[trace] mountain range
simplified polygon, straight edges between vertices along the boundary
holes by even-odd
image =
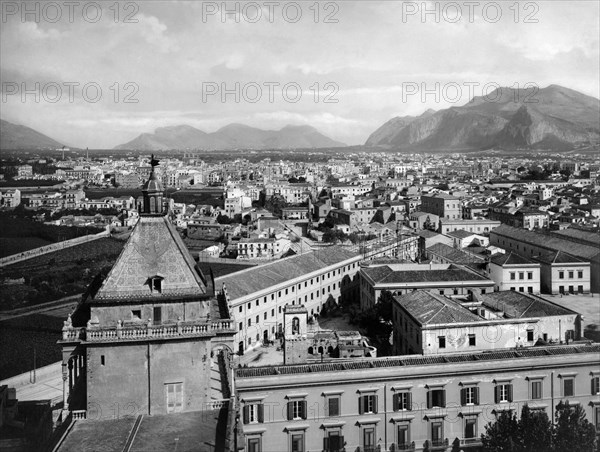
[[[14,124],[4,120],[0,120],[0,149],[6,150],[11,149],[55,149],[64,146],[57,141],[31,128],[21,125]]]
[[[158,128],[152,133],[143,133],[133,140],[115,147],[114,149],[127,150],[139,150],[150,151],[170,149],[275,149],[342,147],[346,144],[330,139],[311,126],[298,126],[288,125],[279,130],[264,130],[240,124],[230,124],[212,133],[208,133],[187,125],[182,125]]]
[[[551,85],[535,92],[531,89],[499,88],[485,97],[475,97],[465,105],[436,111],[428,110],[420,116],[393,117],[369,136],[365,145],[396,149],[411,149],[416,151],[485,149],[496,147],[504,149],[542,149],[561,150],[572,149],[576,143],[597,142],[600,137],[600,100],[558,85]]]

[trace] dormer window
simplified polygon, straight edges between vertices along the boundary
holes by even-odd
[[[156,275],[155,276],[149,277],[146,284],[149,286],[151,293],[162,293],[162,282],[164,279],[162,276]]]

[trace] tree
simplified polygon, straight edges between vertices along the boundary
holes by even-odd
[[[518,433],[520,450],[531,452],[545,452],[552,449],[552,425],[545,411],[541,410],[532,411],[526,403],[521,412],[521,416],[519,420]]]
[[[376,305],[376,312],[380,319],[386,322],[391,322],[393,319],[393,308],[394,298],[391,292],[387,290],[383,290],[380,296]]]
[[[485,433],[481,437],[483,445],[483,449],[486,451],[500,452],[511,451],[516,451],[516,442],[518,438],[518,422],[515,415],[510,411],[503,411],[497,421],[488,423],[485,428]]]
[[[590,452],[595,450],[595,428],[586,418],[585,412],[581,405],[571,405],[567,402],[561,402],[557,405],[556,416],[557,422],[554,431],[554,452],[568,452],[573,451]]]

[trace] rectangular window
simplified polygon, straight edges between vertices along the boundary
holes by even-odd
[[[600,376],[593,376],[591,380],[591,394],[594,395],[600,394]]]
[[[247,424],[264,423],[264,407],[262,403],[249,403],[244,406],[243,411],[243,423]]]
[[[291,435],[291,452],[305,452],[304,445],[304,433],[295,433]]]
[[[568,274],[568,278],[570,279],[574,278],[574,273],[573,271],[569,271]]]
[[[516,275],[515,272],[510,272],[510,280],[514,280],[516,279]]]
[[[474,334],[469,334],[469,346],[476,346],[476,335]]]
[[[363,430],[363,446],[364,452],[375,452],[376,448],[375,427],[365,427]]]
[[[533,342],[534,340],[534,330],[527,330],[527,341],[529,342]]]
[[[364,395],[359,397],[359,414],[372,413],[376,414],[378,411],[378,405],[377,403],[378,399],[377,395],[373,394]]]
[[[565,397],[569,397],[574,396],[574,378],[565,378],[563,382],[563,396]]]
[[[183,410],[183,383],[179,382],[180,383],[169,383],[165,384],[166,396],[167,413],[171,413],[180,412]]]
[[[478,439],[477,434],[477,418],[475,417],[467,417],[465,420],[464,438],[467,440],[471,440]]]
[[[519,280],[523,280],[524,278],[524,272],[519,272]]]
[[[542,399],[542,380],[533,380],[531,383],[531,399],[534,400]]]
[[[512,402],[512,383],[501,383],[496,385],[495,390],[495,403]]]
[[[443,421],[438,421],[431,422],[431,441],[433,447],[438,447],[444,445],[443,430]]]
[[[259,437],[250,437],[252,438],[247,438],[247,452],[262,452],[261,443],[261,438]]]
[[[438,339],[438,344],[439,348],[444,348],[446,347],[446,343],[445,336],[439,336]]]
[[[135,320],[141,320],[141,310],[132,310],[132,318]]]
[[[101,364],[103,367],[105,364],[105,355],[101,355],[101,360],[100,358]]]
[[[411,445],[410,440],[410,424],[400,424],[397,428],[397,443],[399,451],[408,449]]]
[[[288,402],[287,406],[288,412],[288,420],[306,419],[307,403],[304,399],[299,399],[297,400],[293,400]]]
[[[326,434],[326,436],[324,439],[324,452],[342,452],[344,449],[344,438],[341,434],[341,431],[337,429],[333,430],[329,430]]]
[[[432,389],[428,391],[427,396],[427,408],[441,407],[445,407],[446,398],[446,394],[444,388],[435,388],[437,389]]]
[[[532,280],[533,278],[533,272],[528,272],[527,274],[527,278],[528,280]]]
[[[331,417],[339,416],[340,414],[340,397],[336,396],[334,397],[329,397],[327,402],[328,412],[328,416]]]
[[[239,309],[240,314],[243,310],[243,307],[240,305],[238,311]]]
[[[564,279],[564,271],[559,271],[559,279]]]
[[[583,277],[583,271],[579,271],[577,272],[578,276],[578,279],[582,279]]]
[[[407,391],[402,391],[394,395],[394,411],[410,411],[412,408],[412,401],[411,392]]]
[[[243,327],[243,323],[241,322],[239,322],[239,331],[242,331]]]
[[[467,386],[461,390],[461,405],[465,406],[470,405],[479,405],[479,388],[476,386]]]

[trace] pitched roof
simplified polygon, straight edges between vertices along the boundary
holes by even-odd
[[[570,254],[560,251],[551,251],[546,253],[541,254],[535,257],[536,260],[543,263],[552,264],[579,263],[586,263],[586,260]]]
[[[500,266],[507,265],[516,265],[531,264],[535,264],[535,262],[527,258],[511,252],[507,254],[497,254],[491,258],[491,262],[495,264]]]
[[[473,236],[481,236],[481,234],[478,234],[474,232],[469,232],[463,229],[458,229],[460,230],[452,231],[448,232],[446,235],[458,238],[465,238]]]
[[[569,315],[576,314],[576,312],[534,295],[510,290],[476,295],[477,299],[487,306],[504,311],[505,317],[512,318],[522,318],[541,317],[559,315]]]
[[[452,265],[444,269],[435,268],[429,269],[427,264],[422,264],[423,269],[411,269],[403,268],[395,269],[393,265],[385,265],[362,268],[361,271],[377,284],[410,283],[433,282],[472,281],[488,281],[488,278],[482,276],[474,272]]]
[[[120,255],[94,297],[94,301],[147,298],[155,299],[170,298],[177,296],[203,295],[207,294],[207,288],[200,273],[196,268],[195,263],[179,235],[166,217],[158,216],[142,216],[134,228]],[[148,279],[155,276],[162,277],[161,291],[151,293]]]
[[[274,261],[268,264],[251,268],[220,277],[215,279],[215,286],[219,288],[225,283],[228,294],[232,300],[276,286],[290,280],[353,258],[357,260],[360,255],[338,246],[330,246],[323,249]]]
[[[444,296],[426,291],[418,290],[408,294],[394,297],[397,303],[422,325],[467,322],[478,322],[483,320],[483,319],[458,303]]]

